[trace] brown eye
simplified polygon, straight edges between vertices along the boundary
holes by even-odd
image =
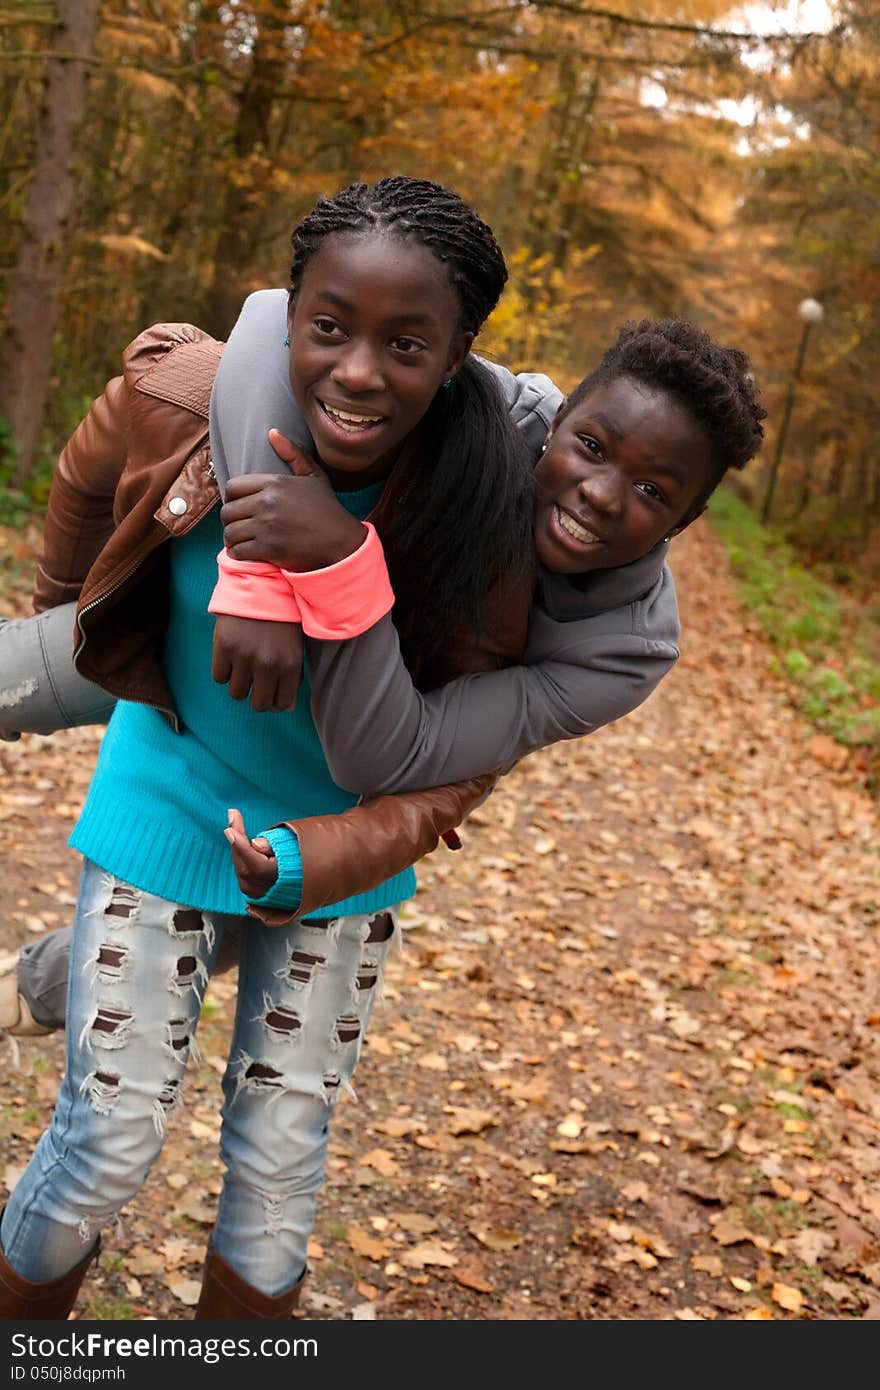
[[[601,443],[595,437],[586,435],[578,435],[580,441],[592,456],[600,460],[604,461],[604,454]]]
[[[659,502],[664,502],[665,498],[658,488],[653,483],[645,481],[637,485],[644,494]]]

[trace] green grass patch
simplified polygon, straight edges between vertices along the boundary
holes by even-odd
[[[794,1104],[786,1103],[781,1103],[776,1106],[777,1112],[784,1117],[808,1121],[812,1121],[812,1112]]]
[[[854,762],[873,792],[880,795],[880,630],[875,619],[865,616],[862,605],[800,564],[790,544],[771,526],[763,526],[755,513],[728,488],[723,487],[714,495],[709,515],[714,530],[724,544],[745,605],[754,616],[773,647],[775,668],[789,684],[796,703],[810,723],[856,753]]]
[[[87,1319],[103,1321],[137,1320],[137,1315],[134,1303],[129,1300],[98,1296],[91,1299],[88,1305],[87,1314]]]

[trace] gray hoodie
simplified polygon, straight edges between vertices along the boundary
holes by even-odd
[[[344,642],[305,642],[312,692],[312,712],[334,782],[359,795],[416,790],[506,769],[528,753],[561,740],[578,738],[627,714],[644,701],[677,660],[680,631],[676,594],[663,543],[631,565],[592,573],[586,588],[576,588],[569,578],[542,570],[530,612],[528,642],[522,665],[460,678],[424,696],[416,689],[402,659],[395,628],[389,615],[361,636]],[[265,437],[273,425],[309,451],[313,445],[290,389],[285,345],[287,292],[271,289],[250,295],[227,344],[213,388],[210,417],[212,456],[222,491],[227,478],[241,472],[286,472]],[[513,421],[522,429],[536,459],[563,394],[547,377],[533,373],[516,374],[488,362],[507,400]]]

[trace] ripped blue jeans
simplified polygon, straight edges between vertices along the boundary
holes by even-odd
[[[201,1002],[223,931],[234,925],[241,929],[238,998],[229,1063],[224,1077],[221,1138],[224,1179],[212,1245],[243,1279],[269,1296],[286,1292],[301,1278],[324,1170],[330,1120],[340,1089],[349,1087],[397,924],[393,913],[304,921],[273,929],[251,918],[226,918],[177,905],[128,886],[86,860],[75,920],[68,1001],[66,1067],[52,1120],[10,1199],[2,1220],[2,1248],[11,1266],[24,1278],[41,1283],[67,1272],[92,1248],[99,1230],[138,1192],[163,1145],[169,1115],[179,1106],[187,1064],[197,1056],[195,1037]]]

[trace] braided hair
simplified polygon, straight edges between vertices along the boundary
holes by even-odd
[[[332,198],[322,198],[294,230],[291,238],[294,255],[290,273],[292,295],[298,291],[305,267],[328,234],[390,233],[416,240],[444,264],[461,306],[460,331],[476,334],[497,304],[508,277],[506,262],[489,226],[453,191],[432,181],[392,175],[373,184],[353,183]]]
[[[501,582],[520,593],[532,561],[533,483],[531,459],[492,375],[470,354],[446,391],[440,389],[390,474],[372,519],[381,535],[395,595],[394,619],[406,663],[420,687],[428,690],[460,673],[454,662],[455,647],[479,633],[486,595]],[[421,244],[444,265],[461,310],[457,331],[476,335],[498,302],[508,276],[505,260],[489,226],[452,190],[427,180],[393,175],[370,185],[356,182],[330,198],[322,198],[292,232],[291,297],[296,297],[306,266],[328,236],[394,236]]]
[[[682,319],[646,320],[626,322],[620,329],[616,340],[605,352],[598,367],[577,386],[566,402],[566,413],[600,383],[626,376],[637,382],[667,392],[707,431],[715,474],[710,486],[695,505],[702,506],[729,468],[741,469],[759,452],[764,434],[762,423],[768,413],[759,402],[747,355],[738,349],[721,346],[693,323]]]

